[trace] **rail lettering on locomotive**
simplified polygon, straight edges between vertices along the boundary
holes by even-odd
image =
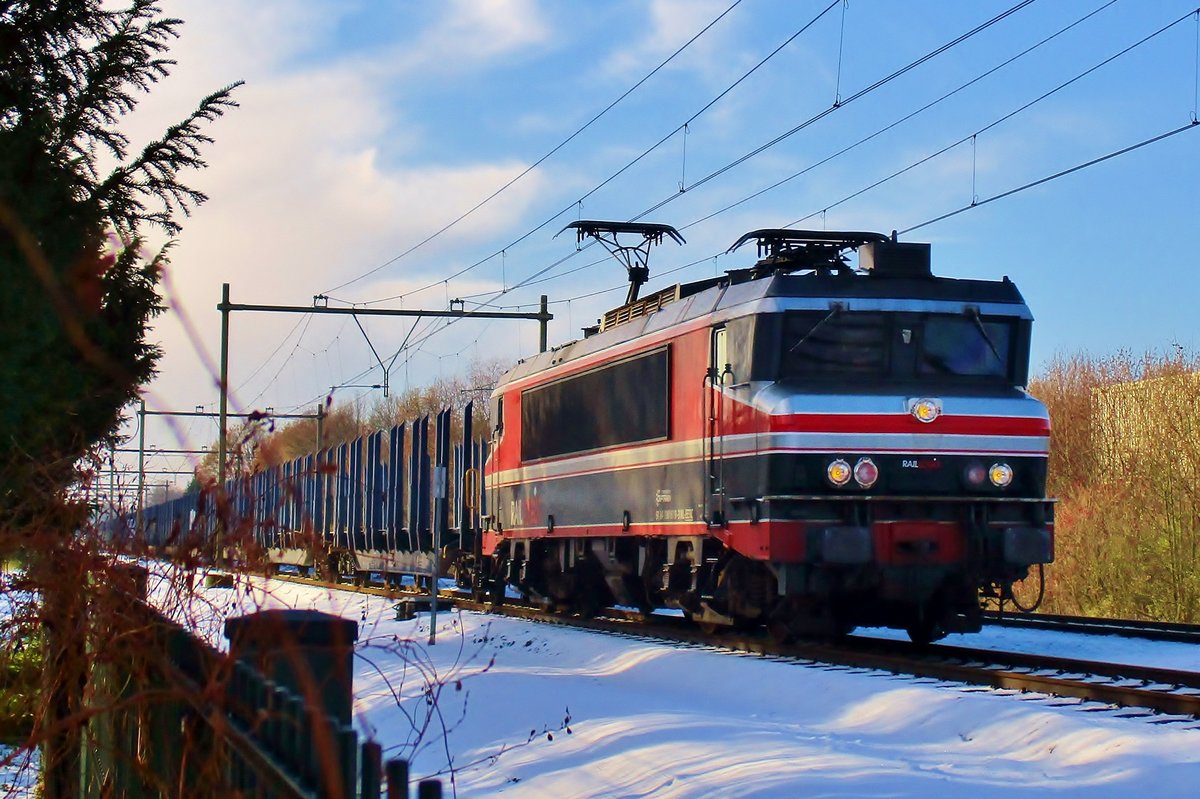
[[[655,510],[655,520],[658,521],[668,522],[672,521],[679,522],[692,522],[695,518],[695,512],[693,508],[672,508],[664,509],[660,508]]]
[[[631,286],[626,302],[577,340],[521,362],[503,378],[493,394],[493,436],[484,478],[490,506],[511,508],[510,523],[483,532],[482,555],[490,559],[489,586],[496,597],[508,583],[532,597],[585,613],[609,604],[679,608],[704,625],[766,626],[781,636],[843,633],[860,625],[899,626],[920,642],[981,627],[980,596],[1009,596],[1014,582],[1053,559],[1053,502],[1044,496],[1050,423],[1045,408],[1026,392],[1032,315],[1013,282],[934,277],[929,246],[872,233],[759,230],[744,235],[730,250],[756,240],[758,262],[719,277],[671,287],[640,298],[652,245],[681,237],[667,225],[583,221],[567,226],[602,243],[627,267]],[[517,511],[532,492],[539,498],[537,514]]]

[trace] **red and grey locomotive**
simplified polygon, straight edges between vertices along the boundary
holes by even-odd
[[[1003,596],[1035,566],[1053,559],[1053,503],[1044,496],[1050,423],[1045,408],[1026,392],[1032,316],[1013,282],[934,277],[930,269],[930,247],[877,234],[766,230],[750,232],[731,248],[756,239],[760,259],[750,267],[638,298],[650,246],[678,233],[663,224],[579,222],[570,227],[607,244],[627,265],[632,283],[626,303],[610,312],[585,337],[518,363],[493,391],[493,442],[484,477],[490,514],[481,553],[491,558],[491,588],[513,585],[527,595],[586,613],[608,604],[679,609],[703,625],[766,626],[784,636],[843,633],[861,625],[898,627],[920,642],[981,627],[981,595]],[[617,242],[628,234],[643,239],[635,248]]]

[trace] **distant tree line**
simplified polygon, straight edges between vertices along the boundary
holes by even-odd
[[[454,410],[451,436],[456,442],[461,435],[461,411],[468,402],[473,402],[473,424],[476,437],[486,436],[489,429],[490,409],[488,399],[492,387],[511,364],[499,359],[472,361],[467,367],[466,374],[440,378],[427,385],[407,388],[386,398],[376,395],[339,403],[334,392],[321,401],[326,413],[322,423],[321,445],[323,449],[351,441],[363,435],[449,408]],[[228,475],[251,473],[316,452],[317,419],[292,420],[278,426],[266,415],[255,414],[255,421],[242,422],[230,428],[227,435]],[[217,470],[217,449],[215,439],[198,466],[197,473],[188,490],[215,483]]]

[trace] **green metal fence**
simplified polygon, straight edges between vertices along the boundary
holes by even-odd
[[[355,799],[407,799],[410,795],[409,765],[400,759],[384,762],[379,742],[362,742],[350,724],[352,689],[350,671],[356,623],[313,611],[269,611],[226,621],[231,653],[221,653],[142,602],[137,602],[129,635],[141,638],[130,651],[145,653],[121,663],[98,666],[92,678],[91,706],[97,708],[84,733],[80,795],[87,797],[134,796],[161,797],[249,797]],[[432,799],[443,794],[440,780],[425,780],[417,786],[418,799]]]

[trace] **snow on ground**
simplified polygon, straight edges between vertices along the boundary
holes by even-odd
[[[232,589],[207,591],[208,611],[192,618],[209,635],[219,637],[222,618],[262,606],[327,610],[360,622],[355,712],[359,727],[382,743],[388,756],[410,756],[416,776],[445,771],[452,757],[461,797],[653,797],[660,799],[727,797],[988,797],[1085,795],[1116,798],[1151,789],[1158,799],[1195,796],[1200,779],[1200,722],[1132,716],[1094,704],[920,680],[873,671],[799,665],[701,648],[690,648],[465,612],[439,613],[437,645],[427,646],[429,615],[396,622],[388,599],[255,578]],[[420,743],[412,728],[433,721]],[[430,715],[427,690],[437,697]]]
[[[0,744],[0,797],[7,799],[19,799],[35,796],[39,780],[40,762],[40,749],[24,749],[12,744]]]

